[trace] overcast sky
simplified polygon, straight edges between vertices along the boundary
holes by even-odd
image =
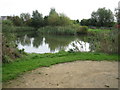
[[[84,18],[86,19],[91,17],[91,15],[92,11],[96,11],[99,8],[106,7],[107,9],[111,9],[113,12],[114,14],[114,9],[118,7],[118,4],[119,0],[0,0],[0,16],[18,15],[20,15],[22,13],[27,13],[27,12],[31,14],[32,14],[33,9],[34,10],[38,10],[41,14],[42,12],[43,16],[48,15],[51,7],[52,8],[54,7],[58,13],[63,13],[72,19],[78,19],[80,20]]]

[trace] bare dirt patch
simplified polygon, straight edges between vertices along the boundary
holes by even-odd
[[[46,67],[38,68],[35,70],[34,70],[27,72],[23,75],[14,80],[8,81],[10,82],[3,83],[3,88],[118,88],[118,79],[119,81],[118,72],[118,62],[99,61],[98,61],[75,61],[77,62],[72,62],[61,64],[54,65],[50,67]]]

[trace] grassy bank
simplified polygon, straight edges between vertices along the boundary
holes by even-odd
[[[69,62],[80,60],[86,60],[101,61],[105,60],[110,61],[116,61],[118,60],[118,56],[116,55],[111,55],[100,53],[85,53],[77,52],[73,53],[67,52],[58,52],[60,53],[49,54],[51,53],[45,54],[28,54],[28,56],[18,59],[15,62],[7,64],[3,64],[3,79],[2,77],[3,82],[13,79],[17,77],[27,71],[29,71],[35,69],[39,67],[44,67],[44,66],[46,67],[56,64],[60,63]]]

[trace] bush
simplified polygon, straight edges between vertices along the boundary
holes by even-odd
[[[13,22],[10,20],[3,20],[2,23],[3,27],[5,25],[9,26],[13,26]]]
[[[87,34],[88,30],[88,27],[86,26],[80,26],[78,30],[77,29],[77,34]]]
[[[2,35],[2,62],[4,63],[8,63],[13,61],[17,58],[22,57],[23,53],[20,53],[18,49],[17,50],[17,46],[15,42],[16,38],[15,40],[16,37],[15,34],[8,32],[4,32]]]
[[[5,55],[2,56],[2,61],[3,63],[7,63],[12,62],[12,60],[9,56]]]

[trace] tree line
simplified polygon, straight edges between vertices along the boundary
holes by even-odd
[[[70,18],[66,16],[66,15],[62,13],[58,14],[54,8],[51,8],[51,9],[48,16],[44,16],[44,18],[42,14],[38,12],[38,10],[33,11],[32,16],[28,13],[21,13],[20,16],[8,16],[8,19],[12,21],[15,26],[31,26],[37,28],[50,25],[51,26],[64,26],[72,24],[72,22],[74,21],[70,20]]]
[[[111,27],[115,25],[114,19],[114,15],[112,11],[109,9],[104,8],[100,8],[96,11],[93,11],[91,14],[91,18],[87,19],[82,19],[80,23],[81,23],[81,25],[91,26],[102,27]]]
[[[28,13],[21,13],[20,16],[8,16],[8,19],[12,21],[15,26],[29,26],[37,28],[47,26],[65,26],[74,24],[78,24],[84,26],[89,26],[104,27],[111,27],[115,25],[114,19],[114,15],[112,11],[109,9],[104,8],[100,8],[96,11],[93,11],[91,14],[91,18],[87,19],[82,19],[80,22],[77,18],[77,20],[72,20],[64,14],[62,13],[58,14],[55,9],[56,8],[51,8],[50,13],[49,11],[49,15],[43,17],[43,14],[38,12],[38,10],[33,11],[32,15],[31,15]]]

